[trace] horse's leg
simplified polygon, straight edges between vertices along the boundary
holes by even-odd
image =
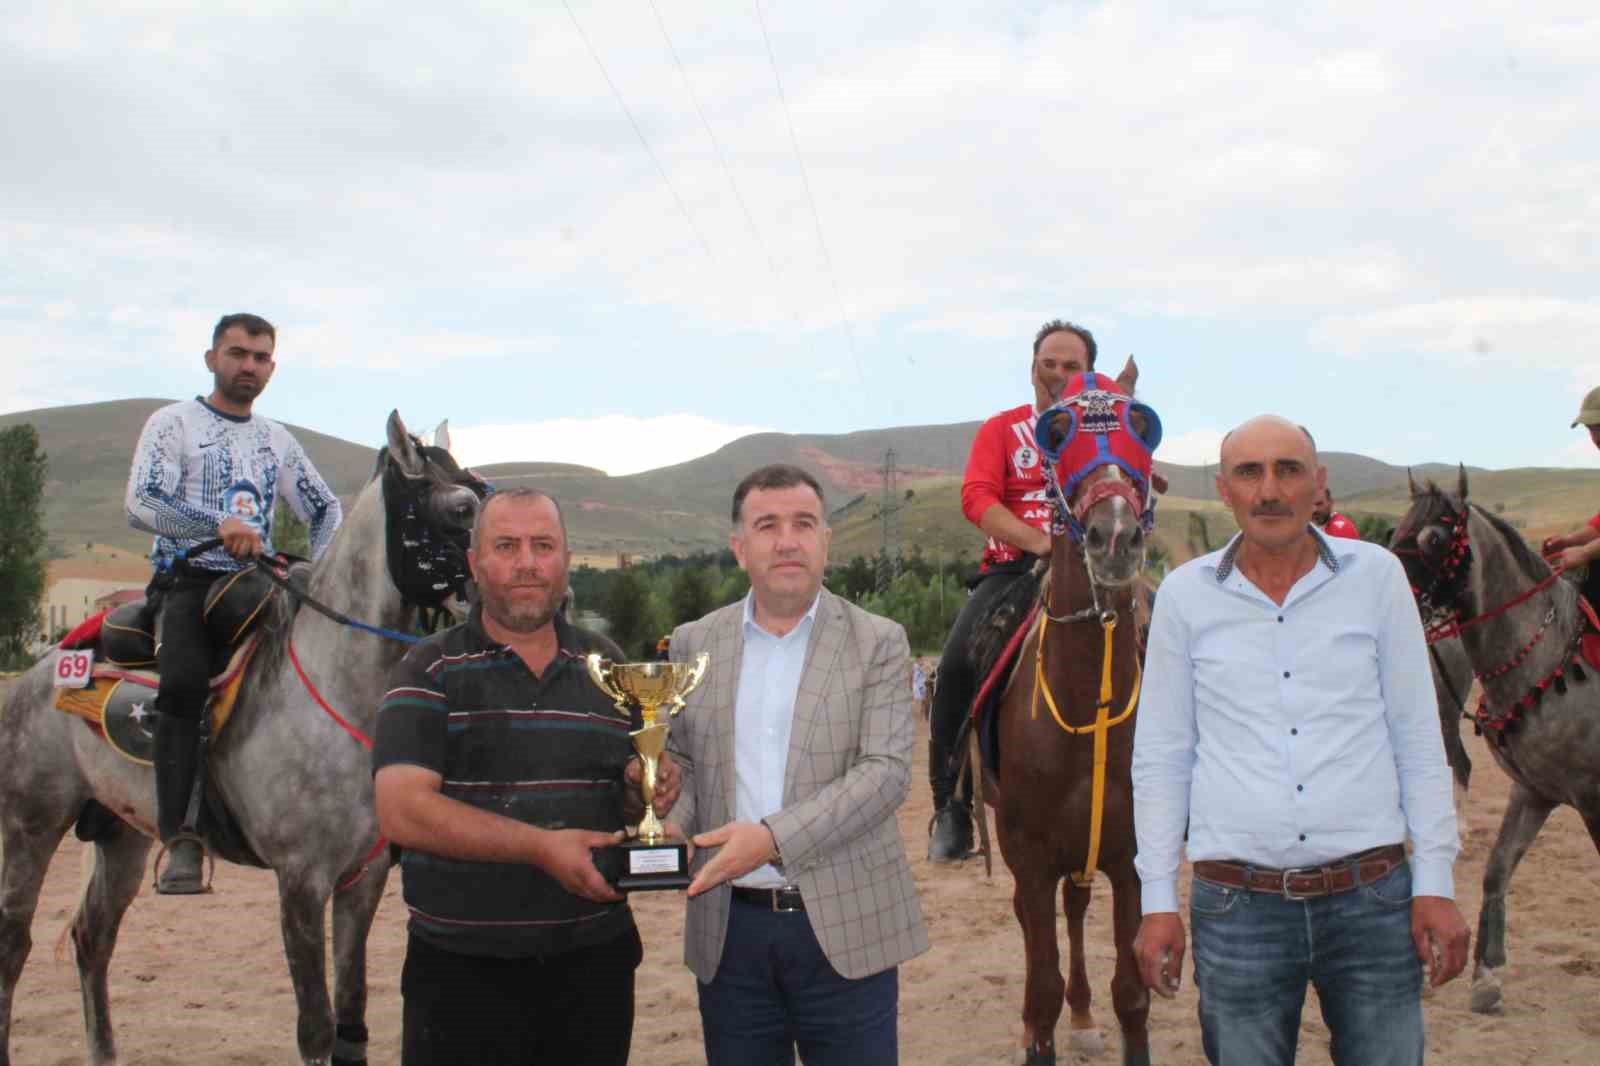
[[[1015,884],[1014,907],[1023,935],[1026,958],[1026,975],[1023,1011],[1025,1066],[1055,1066],[1054,1032],[1062,1008],[1064,984],[1059,968],[1059,948],[1056,940],[1054,873],[1013,866]]]
[[[67,828],[66,824],[45,828],[21,825],[10,817],[5,817],[0,844],[0,1066],[9,1066],[9,1038],[15,992],[20,974],[31,949],[31,925],[49,861]]]
[[[1112,883],[1114,902],[1114,937],[1117,953],[1116,967],[1111,986],[1113,1004],[1122,1030],[1124,1066],[1150,1066],[1148,1027],[1150,996],[1140,976],[1133,945],[1142,917],[1140,882],[1131,860],[1107,868],[1106,872]]]
[[[368,1034],[365,1019],[367,1000],[366,962],[368,937],[375,913],[381,900],[388,873],[388,861],[385,855],[350,887],[335,893],[333,900],[333,935],[334,943],[336,1039],[332,1066],[362,1066],[366,1063]]]
[[[107,975],[120,924],[127,907],[138,894],[151,841],[124,824],[95,844],[94,868],[70,928],[79,974],[91,1066],[113,1066],[117,1058],[109,1009]]]
[[[287,961],[298,1009],[297,1039],[299,1052],[306,1066],[330,1066],[335,1039],[335,1024],[326,982],[324,918],[332,885],[325,879],[280,870],[279,883],[281,927]]]
[[[1092,894],[1090,886],[1079,887],[1070,876],[1062,880],[1062,898],[1067,925],[1069,964],[1065,993],[1065,1002],[1069,1009],[1069,1045],[1075,1053],[1094,1056],[1104,1052],[1104,1039],[1096,1027],[1091,1010],[1092,991],[1087,978],[1084,935],[1085,916]]]
[[[1514,780],[1507,807],[1485,870],[1471,996],[1471,1010],[1480,1013],[1492,1013],[1499,1009],[1502,997],[1501,981],[1497,972],[1506,963],[1506,894],[1514,871],[1555,806],[1539,797]]]

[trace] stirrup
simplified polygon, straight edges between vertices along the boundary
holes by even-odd
[[[212,892],[212,881],[214,877],[215,860],[202,837],[192,832],[179,832],[170,840],[162,842],[153,866],[152,878],[153,888],[156,894],[165,895],[189,895],[208,894]],[[174,845],[188,842],[195,844],[201,851],[201,865],[204,875],[198,887],[192,891],[163,891],[161,884],[162,865]]]

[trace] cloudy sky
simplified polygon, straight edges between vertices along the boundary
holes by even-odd
[[[1600,15],[1592,2],[1070,3],[878,5],[827,0],[582,0],[479,4],[188,2],[76,4],[22,0],[0,22],[0,410],[207,390],[201,354],[221,312],[255,310],[279,325],[278,371],[259,412],[374,444],[391,406],[419,429],[449,417],[464,460],[567,459],[623,473],[689,457],[756,428],[819,433],[975,419],[1027,399],[1031,335],[1047,317],[1072,317],[1095,330],[1107,369],[1136,353],[1145,397],[1163,413],[1171,461],[1206,461],[1225,428],[1268,409],[1309,424],[1324,447],[1404,461],[1600,466],[1600,456],[1568,422],[1600,373],[1600,135]]]

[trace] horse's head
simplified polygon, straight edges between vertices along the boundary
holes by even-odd
[[[1054,513],[1054,532],[1065,533],[1081,546],[1092,578],[1102,586],[1121,587],[1133,581],[1143,566],[1145,542],[1154,520],[1153,453],[1162,436],[1161,421],[1154,410],[1131,397],[1138,368],[1131,358],[1116,380],[1094,372],[1079,374],[1069,381],[1057,403],[1042,414],[1036,424],[1035,439],[1046,460],[1046,485]]]
[[[409,433],[397,411],[390,414],[387,425],[387,443],[379,452],[378,473],[382,479],[387,533],[386,544],[389,574],[407,602],[429,610],[445,605],[458,614],[464,612],[471,575],[465,557],[477,511],[490,486],[470,471],[461,469],[450,454],[447,424],[442,422],[429,445]]]
[[[1448,493],[1431,481],[1420,489],[1407,473],[1411,504],[1391,537],[1391,549],[1400,559],[1426,621],[1433,622],[1455,614],[1468,588],[1472,555],[1468,527],[1470,515],[1467,499],[1467,476],[1462,466],[1456,494]]]

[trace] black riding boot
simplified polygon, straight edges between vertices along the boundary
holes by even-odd
[[[195,894],[205,891],[203,875],[203,848],[196,838],[184,835],[184,823],[194,785],[200,755],[198,723],[171,714],[163,713],[158,716],[155,748],[156,790],[159,835],[166,846],[166,860],[156,884],[157,894]]]
[[[956,773],[952,763],[952,752],[938,741],[930,738],[929,747],[929,777],[935,813],[930,824],[927,859],[935,863],[954,863],[964,859],[971,853],[973,829],[970,806],[955,795]]]

